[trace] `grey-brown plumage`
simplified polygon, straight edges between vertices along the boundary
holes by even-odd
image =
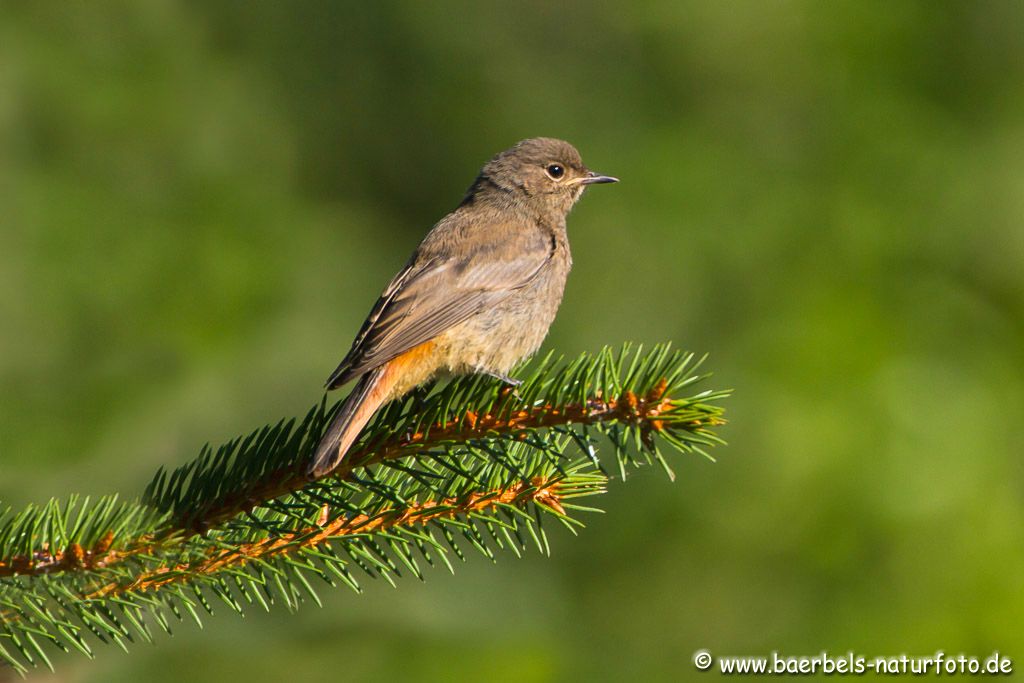
[[[330,390],[356,379],[360,380],[325,433],[310,468],[311,476],[322,476],[337,467],[360,431],[380,405],[441,374],[485,373],[513,383],[506,375],[516,363],[535,352],[546,335],[560,303],[572,261],[566,233],[566,217],[588,184],[616,182],[615,178],[589,172],[573,145],[551,138],[526,139],[486,164],[457,209],[438,222],[379,298],[343,361],[326,382]]]

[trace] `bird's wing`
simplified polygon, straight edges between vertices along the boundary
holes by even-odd
[[[494,239],[486,238],[466,255],[459,257],[443,254],[441,249],[424,249],[425,243],[405,268],[392,280],[376,303],[345,358],[326,382],[327,389],[334,389],[433,338],[477,313],[493,306],[532,280],[550,260],[554,252],[554,242],[538,230],[515,230],[508,226],[496,225],[487,231]]]

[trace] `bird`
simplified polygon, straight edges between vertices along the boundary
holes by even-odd
[[[537,351],[546,336],[558,310],[572,263],[565,218],[589,185],[619,182],[617,178],[588,170],[575,147],[560,139],[539,137],[523,140],[487,161],[455,209],[436,223],[379,297],[354,340],[346,356],[325,382],[327,391],[357,381],[324,432],[306,472],[310,478],[322,478],[336,469],[371,417],[383,405],[434,379],[477,373],[489,375],[513,388],[522,382],[507,376],[514,366]]]

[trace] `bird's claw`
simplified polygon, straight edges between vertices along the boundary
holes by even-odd
[[[487,371],[484,373],[494,378],[511,387],[511,394],[518,400],[522,400],[522,398],[517,391],[518,387],[523,384],[523,380],[509,377],[501,373],[496,372]]]

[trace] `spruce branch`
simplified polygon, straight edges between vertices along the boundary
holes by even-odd
[[[469,547],[493,559],[495,549],[508,548],[518,554],[530,544],[548,553],[544,520],[556,521],[574,532],[582,524],[575,516],[594,509],[580,504],[580,499],[602,493],[610,477],[596,455],[599,444],[609,445],[619,477],[625,478],[627,468],[657,462],[672,475],[661,449],[701,453],[721,442],[711,429],[724,421],[716,403],[728,393],[707,391],[684,397],[687,389],[700,379],[696,357],[659,346],[647,352],[626,346],[616,354],[608,349],[567,362],[544,359],[519,370],[526,379],[515,394],[485,377],[467,377],[417,392],[382,409],[333,475],[315,482],[305,478],[305,466],[336,406],[316,405],[299,421],[283,421],[213,449],[205,446],[197,459],[172,471],[159,471],[139,501],[71,499],[0,516],[0,657],[17,670],[49,661],[46,649],[75,649],[92,656],[91,639],[119,644],[152,637],[153,625],[170,632],[170,617],[200,619],[217,601],[240,613],[246,605],[269,606],[281,601],[291,610],[307,599],[319,602],[313,581],[360,590],[359,574],[392,582],[404,572],[423,579],[422,563],[451,567],[450,555],[463,559]]]

